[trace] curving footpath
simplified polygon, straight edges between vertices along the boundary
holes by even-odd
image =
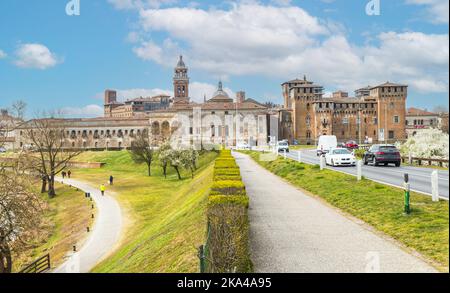
[[[336,273],[393,272],[397,273],[412,272],[436,272],[435,269],[417,257],[405,251],[391,241],[369,230],[365,224],[357,223],[341,214],[337,210],[306,194],[257,164],[249,156],[238,153],[234,153],[237,162],[250,199],[249,217],[250,221],[250,239],[251,251],[255,272],[262,273]]]
[[[64,184],[73,186],[85,192],[91,193],[91,196],[96,204],[97,210],[97,214],[93,229],[91,231],[89,237],[82,247],[75,253],[69,255],[67,260],[53,271],[53,273],[87,273],[91,271],[96,264],[97,264],[112,252],[119,241],[122,230],[122,213],[119,204],[113,197],[109,196],[107,190],[103,197],[99,190],[86,183],[73,179],[65,179],[63,180],[59,178],[58,181]]]

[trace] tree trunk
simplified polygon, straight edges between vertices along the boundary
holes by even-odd
[[[0,244],[0,274],[5,273],[11,273],[12,271],[12,259],[11,252],[9,248],[6,244],[2,244],[1,246]]]
[[[55,180],[53,173],[49,178],[48,190],[48,194],[49,198],[54,198],[56,194],[54,184],[54,178]]]
[[[167,164],[165,164],[164,163],[163,168],[164,177],[167,178]]]
[[[148,169],[148,176],[151,176],[151,162],[149,162],[147,163]]]
[[[45,193],[47,190],[47,179],[44,175],[42,178],[41,193]]]
[[[179,180],[183,179],[181,178],[181,174],[180,174],[178,166],[173,166],[177,173],[178,177]]]

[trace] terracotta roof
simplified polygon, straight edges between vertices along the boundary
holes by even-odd
[[[407,111],[406,115],[409,116],[438,116],[438,114],[436,113],[431,112],[417,108],[411,107],[412,108],[408,108]]]
[[[407,85],[402,84],[398,84],[392,83],[388,81],[387,82],[371,88],[372,89],[380,87],[407,87]]]

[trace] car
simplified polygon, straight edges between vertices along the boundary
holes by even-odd
[[[0,147],[0,153],[6,153],[6,149],[2,147]]]
[[[349,149],[341,148],[333,148],[326,154],[325,155],[325,161],[327,165],[330,165],[334,167],[337,166],[356,166],[356,158],[353,153],[348,150]]]
[[[336,136],[332,135],[323,135],[319,137],[319,140],[317,148],[317,156],[321,156],[329,152],[331,149],[336,148],[337,148],[337,140]]]
[[[278,152],[285,152],[283,151],[289,152],[289,145],[287,141],[285,140],[281,141],[280,140],[277,144],[276,148]]]
[[[365,152],[363,157],[363,161],[365,165],[372,164],[376,166],[382,165],[387,166],[390,164],[395,164],[396,168],[401,166],[401,156],[399,150],[393,145],[384,145],[378,144],[376,145],[372,145],[369,150]]]
[[[354,141],[348,141],[345,143],[345,147],[349,149],[358,149],[359,147],[359,145]]]
[[[251,148],[247,142],[239,142],[238,144],[237,142],[236,149],[239,150],[251,150]]]

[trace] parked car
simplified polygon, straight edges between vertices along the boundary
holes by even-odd
[[[364,164],[367,165],[370,163],[375,166],[382,165],[386,166],[389,164],[395,164],[396,168],[401,166],[401,156],[399,150],[393,145],[378,145],[380,144],[371,146],[369,150],[364,153],[363,160]]]
[[[287,141],[285,140],[281,141],[280,140],[277,144],[277,151],[280,152],[285,152],[283,151],[289,152],[289,145]]]
[[[341,148],[332,148],[325,156],[325,161],[327,165],[336,166],[356,166],[356,158],[353,153],[348,150],[349,149]]]
[[[0,153],[6,153],[6,149],[2,147],[0,147]]]
[[[239,142],[238,144],[237,142],[236,149],[239,150],[251,150],[251,148],[247,142]]]
[[[354,141],[348,141],[345,143],[345,147],[349,149],[358,149],[359,147],[359,145]]]
[[[337,147],[337,140],[336,136],[332,135],[324,135],[319,137],[319,140],[317,148],[317,156],[319,156],[323,155],[327,153],[332,149]]]

